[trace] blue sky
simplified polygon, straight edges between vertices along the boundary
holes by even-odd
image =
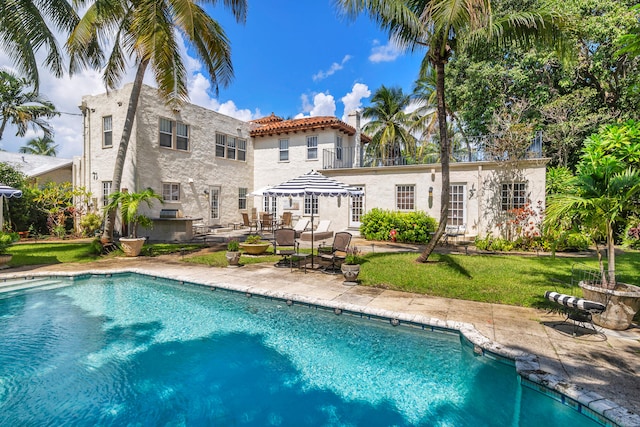
[[[354,21],[343,18],[330,0],[311,1],[275,0],[266,1],[249,0],[247,22],[243,25],[237,24],[229,12],[221,8],[209,9],[213,17],[221,23],[231,41],[232,55],[235,77],[228,87],[221,87],[217,98],[198,60],[186,50],[191,102],[245,120],[256,118],[274,113],[285,118],[314,115],[334,115],[340,118],[345,117],[348,111],[368,105],[372,93],[383,84],[387,86],[399,86],[409,92],[417,75],[423,52],[413,54],[400,52],[388,39],[387,34],[381,31],[364,15]],[[82,153],[82,123],[78,108],[82,95],[105,92],[99,72],[87,71],[71,78],[56,79],[42,71],[41,93],[53,102],[59,110],[67,113],[51,121],[56,133],[54,138],[59,147],[59,157],[71,157]],[[0,143],[0,148],[15,152],[36,134],[31,131],[23,138],[14,137],[15,129],[8,127]],[[11,61],[0,51],[0,66],[11,67]],[[122,83],[132,82],[134,69],[130,66],[130,71]],[[145,83],[155,85],[148,75]]]

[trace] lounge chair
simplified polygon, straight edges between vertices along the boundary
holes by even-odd
[[[302,233],[308,228],[309,224],[309,219],[305,218],[300,218],[296,223],[296,225],[292,228],[294,229],[296,233],[296,237],[299,238]]]
[[[318,255],[321,260],[330,261],[331,265],[324,268],[324,272],[335,273],[340,273],[340,264],[345,258],[347,249],[350,243],[352,236],[349,232],[336,232],[334,238],[331,248],[321,246],[318,249]]]
[[[258,228],[258,224],[257,221],[250,220],[249,217],[248,213],[244,212],[242,213],[241,213],[243,220],[243,226],[248,227],[250,232],[254,227],[257,233]]]
[[[543,297],[562,306],[565,317],[565,323],[569,320],[573,320],[573,336],[577,336],[578,328],[580,327],[593,330],[597,334],[601,333],[593,323],[592,314],[600,314],[606,310],[606,306],[598,302],[588,300],[552,291],[547,291]]]
[[[314,240],[317,241],[328,239],[333,237],[334,232],[329,230],[331,222],[330,220],[321,220],[318,224],[317,228],[314,230],[313,235]],[[300,234],[300,239],[304,241],[311,241],[311,231],[306,231]]]
[[[294,229],[288,228],[282,228],[274,230],[274,254],[281,256],[281,259],[274,265],[277,267],[281,267],[288,266],[292,269],[292,257],[299,252],[299,246],[296,240],[296,233]]]

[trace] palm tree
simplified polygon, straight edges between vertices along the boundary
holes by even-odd
[[[107,212],[114,211],[119,207],[122,213],[123,222],[129,226],[129,233],[131,238],[137,238],[137,232],[138,226],[148,227],[152,224],[152,220],[146,216],[138,213],[140,206],[144,203],[150,208],[154,200],[158,200],[162,203],[162,196],[157,193],[151,187],[139,192],[123,192],[117,191],[111,194],[109,203],[104,208]]]
[[[384,162],[390,157],[396,157],[401,150],[411,154],[415,154],[415,138],[409,133],[409,114],[405,113],[405,109],[410,105],[411,98],[403,93],[402,88],[388,88],[382,85],[374,94],[371,100],[372,105],[363,109],[362,117],[370,120],[364,127],[363,131],[372,136],[372,140],[367,147],[368,154],[374,158],[382,158]]]
[[[448,219],[448,210],[450,195],[450,170],[449,166],[451,151],[450,141],[447,129],[447,110],[445,102],[445,66],[459,44],[464,42],[479,43],[494,40],[505,42],[528,42],[535,39],[554,43],[563,40],[559,38],[561,20],[556,12],[542,8],[534,12],[521,11],[498,17],[493,15],[490,0],[336,0],[347,15],[354,18],[360,13],[364,11],[384,29],[388,30],[391,38],[399,45],[412,50],[422,48],[426,49],[426,57],[422,67],[427,63],[436,71],[436,87],[438,130],[440,137],[440,154],[442,182],[440,221],[434,236],[418,258],[417,262],[426,262],[445,230]]]
[[[34,138],[28,141],[25,146],[22,146],[19,150],[20,153],[23,153],[39,155],[50,156],[54,157],[57,155],[57,151],[58,145],[54,145],[54,141],[49,137],[46,136]]]
[[[52,135],[52,130],[49,124],[43,118],[49,119],[59,115],[55,110],[55,106],[43,97],[39,95],[37,91],[27,89],[32,85],[26,78],[21,78],[6,70],[0,70],[0,141],[8,122],[17,127],[17,136],[24,136],[30,124],[35,129],[43,130],[46,138]]]
[[[51,22],[56,30],[69,31],[75,26],[79,17],[67,0],[19,0],[17,1],[0,1],[0,47],[15,63],[20,73],[26,75],[28,80],[33,83],[37,91],[39,79],[36,54],[43,45],[47,51],[45,64],[57,78],[63,74],[62,55],[54,34],[47,24]]]
[[[166,0],[132,1],[96,0],[88,9],[70,36],[68,43],[71,60],[70,66],[73,73],[88,64],[88,60],[97,56],[88,56],[86,46],[104,42],[113,46],[107,61],[103,77],[107,89],[116,89],[124,73],[127,57],[133,57],[138,65],[129,101],[125,122],[119,145],[112,182],[113,189],[120,189],[125,159],[145,72],[148,67],[152,69],[160,94],[169,106],[176,108],[188,99],[186,72],[176,37],[177,29],[203,60],[216,92],[219,84],[226,86],[233,76],[229,42],[221,26],[198,5],[201,1],[191,0],[174,1]],[[247,6],[246,0],[225,0],[223,5],[231,10],[237,22],[245,22]],[[111,210],[107,216],[102,237],[104,241],[112,241],[115,216],[115,210]],[[208,0],[213,6],[217,0]]]

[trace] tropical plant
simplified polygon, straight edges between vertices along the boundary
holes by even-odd
[[[154,200],[159,200],[162,204],[162,196],[157,193],[151,187],[139,192],[124,192],[118,191],[111,194],[109,202],[104,208],[106,212],[115,211],[119,206],[123,222],[129,226],[129,237],[138,238],[137,234],[138,226],[142,226],[149,229],[153,224],[150,218],[138,212],[143,202],[147,207],[151,207]]]
[[[19,235],[14,232],[0,232],[0,254],[6,254],[7,249],[15,242],[19,240]]]
[[[55,106],[45,98],[38,94],[37,90],[30,88],[34,85],[26,79],[17,76],[6,70],[0,70],[0,139],[2,139],[6,125],[10,123],[17,127],[17,136],[24,136],[30,125],[37,130],[42,130],[47,138],[52,135],[52,127],[43,119],[50,119],[59,115],[55,110]]]
[[[21,74],[26,75],[29,81],[33,82],[37,90],[39,81],[37,53],[43,45],[48,52],[43,64],[57,77],[63,76],[63,68],[62,53],[59,48],[56,35],[48,25],[52,24],[54,30],[70,31],[76,24],[79,17],[68,0],[22,0],[20,1],[0,1],[0,48],[13,60]]]
[[[586,141],[574,180],[570,182],[567,191],[550,196],[547,204],[545,224],[551,228],[562,226],[568,219],[575,225],[580,224],[581,228],[588,233],[596,244],[601,240],[606,241],[607,255],[607,271],[606,273],[599,249],[598,252],[603,285],[612,288],[616,286],[615,265],[615,235],[616,223],[624,222],[631,214],[637,213],[640,208],[640,142],[640,122],[628,122],[624,124],[604,126],[599,133],[593,135]]]
[[[68,218],[73,215],[75,211],[74,198],[79,197],[84,193],[83,187],[75,187],[69,182],[62,183],[48,182],[42,189],[34,188],[35,195],[34,200],[38,209],[47,214],[47,226],[50,234],[60,237],[66,235],[66,223]]]
[[[450,194],[450,175],[449,166],[451,151],[447,121],[447,111],[445,101],[445,66],[459,45],[465,38],[471,43],[480,44],[489,41],[500,41],[505,44],[514,43],[527,43],[534,39],[554,43],[559,40],[561,19],[559,12],[541,7],[535,11],[522,10],[493,17],[490,0],[418,0],[409,2],[401,0],[337,0],[347,14],[354,17],[364,10],[383,28],[388,30],[392,39],[402,46],[414,49],[423,48],[427,51],[423,66],[430,64],[436,72],[436,86],[438,129],[440,136],[440,157],[442,173],[440,222],[433,239],[428,243],[417,261],[426,262],[445,230],[448,220],[448,213]]]
[[[362,262],[362,256],[361,258],[362,251],[355,246],[351,246],[346,249],[345,255],[344,264],[351,265],[361,264]]]
[[[102,224],[102,216],[96,213],[88,213],[81,217],[80,224],[83,234],[86,236],[92,236],[101,228]]]
[[[21,147],[18,152],[23,153],[48,156],[56,157],[57,151],[58,145],[54,145],[54,141],[50,138],[46,136],[34,138],[28,141],[25,146]]]
[[[250,235],[245,239],[245,243],[250,244],[256,244],[263,243],[262,238],[260,235]]]
[[[186,100],[188,95],[186,73],[177,38],[179,33],[186,42],[203,60],[213,87],[217,91],[219,84],[226,86],[233,76],[229,42],[221,26],[204,11],[197,0],[185,0],[178,2],[166,0],[130,1],[97,0],[90,5],[68,40],[72,73],[84,66],[97,64],[88,61],[96,55],[89,56],[86,45],[99,46],[101,42],[106,46],[112,46],[103,75],[103,81],[108,89],[116,89],[125,72],[127,56],[132,56],[137,64],[137,69],[128,103],[127,112],[116,159],[112,181],[113,188],[120,188],[124,164],[145,72],[148,67],[152,69],[160,94],[169,106],[176,108]],[[231,10],[237,22],[244,22],[246,18],[247,0],[224,0],[224,6]],[[106,217],[103,239],[112,241],[115,215],[113,209]]]
[[[382,159],[383,162],[391,158],[398,157],[402,154],[411,155],[415,154],[416,146],[415,137],[409,132],[410,124],[410,116],[405,110],[410,105],[411,97],[404,94],[401,88],[388,88],[383,85],[373,94],[371,101],[372,105],[364,108],[362,112],[362,117],[370,121],[364,126],[363,131],[371,136],[372,140],[367,146],[367,154],[374,159]]]

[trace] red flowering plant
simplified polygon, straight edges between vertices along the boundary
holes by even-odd
[[[507,220],[498,226],[503,226],[504,235],[507,240],[515,242],[517,246],[523,249],[533,249],[539,247],[541,236],[541,226],[543,218],[542,210],[542,201],[538,201],[535,207],[528,201],[523,207],[511,209],[507,211]]]
[[[391,229],[389,233],[390,240],[394,242],[396,242],[397,236],[397,231],[395,229]]]

